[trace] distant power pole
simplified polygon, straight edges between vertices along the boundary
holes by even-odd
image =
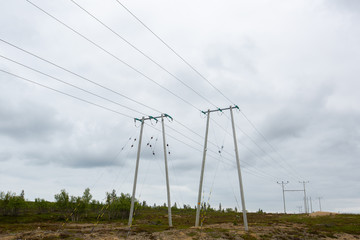
[[[299,190],[295,189],[290,189],[292,190],[287,189],[289,190],[282,190],[285,192],[304,192],[304,190],[300,190],[299,188]],[[306,201],[304,198],[304,202],[306,206]]]
[[[300,182],[300,181],[298,182],[303,184],[304,198],[304,209],[305,213],[308,213],[307,204],[306,190],[305,185],[307,183],[309,183],[309,181],[304,181]]]
[[[312,203],[312,198],[310,196],[310,201],[311,213],[313,212]]]
[[[285,198],[285,185],[289,183],[289,181],[283,182],[285,181],[280,181],[282,182],[278,182],[276,183],[281,184],[282,188],[283,196],[283,202],[284,212],[286,215],[286,211]]]
[[[300,214],[302,211],[302,206],[297,206],[297,207],[299,211]]]
[[[322,211],[321,204],[321,198],[323,197],[318,197],[319,203],[320,213]]]

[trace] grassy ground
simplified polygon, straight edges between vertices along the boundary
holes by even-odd
[[[360,239],[360,215],[347,215],[341,214],[318,217],[310,217],[306,215],[252,213],[248,213],[249,232],[245,232],[243,227],[242,214],[233,212],[227,213],[214,211],[207,212],[201,228],[193,228],[195,220],[195,211],[190,209],[186,210],[181,209],[173,210],[173,229],[168,227],[167,209],[154,209],[148,208],[140,211],[136,214],[131,231],[127,226],[127,220],[108,221],[102,220],[99,224],[95,224],[95,219],[72,223],[61,220],[58,215],[50,214],[26,215],[19,217],[0,217],[0,239],[71,239],[189,239],[330,239],[334,238],[349,239]]]

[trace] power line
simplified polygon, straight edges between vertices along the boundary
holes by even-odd
[[[269,145],[272,150],[277,153],[280,158],[282,161],[282,162],[286,163],[286,164],[289,168],[295,175],[296,176],[300,179],[302,178],[300,177],[299,177],[297,173],[286,161],[280,154],[266,138],[262,133],[252,122],[241,110],[240,112],[258,134],[259,135],[263,138],[267,145]]]
[[[224,97],[231,103],[234,103],[224,94],[214,85],[202,74],[192,65],[186,60],[176,51],[168,44],[158,35],[153,31],[142,21],[131,11],[123,4],[118,0],[115,1],[117,2],[129,13],[142,25],[147,29],[159,40],[171,51],[178,57],[189,67],[195,72],[203,79],[207,82]]]
[[[169,126],[167,127],[171,129],[174,131],[180,135],[181,135],[187,139],[195,143],[200,146],[202,146],[202,143],[200,143],[189,137],[180,132]],[[272,177],[275,179],[277,179],[276,177],[266,173],[266,172],[263,171],[254,167],[249,163],[244,160],[243,159],[243,163],[247,166],[253,168],[262,173]],[[213,142],[208,140],[208,142],[212,144],[214,146],[218,148],[219,146]],[[254,156],[259,158],[257,155],[248,148],[247,147],[248,152],[249,150]],[[208,149],[208,151],[214,153],[214,154],[218,154],[218,153],[211,149]],[[227,160],[227,161],[231,162],[231,160],[221,155],[223,159]],[[231,155],[230,153],[224,150],[221,151],[230,155]],[[242,145],[246,147],[246,146],[240,143]],[[201,153],[201,150],[197,150],[200,151]]]
[[[235,102],[233,101],[229,98],[220,90],[208,79],[201,73],[191,64],[183,57],[172,47],[167,43],[157,34],[141,20],[128,8],[122,3],[118,0],[114,0],[120,5],[131,15],[144,27],[150,32],[160,41],[172,52],[180,59],[197,74],[211,86],[226,99],[232,104]],[[244,117],[254,129],[265,141],[280,157],[285,163],[287,163],[277,150],[273,147],[261,132],[256,127],[249,119],[243,111],[241,111],[241,112]],[[293,170],[289,164],[287,164],[290,169]]]
[[[37,70],[25,65],[1,55],[0,56],[1,57],[15,63],[32,70],[48,77],[68,85],[88,93],[96,96],[100,98],[121,106],[128,109],[139,113],[144,115],[146,115],[134,109],[130,108],[127,107],[111,100],[100,96],[98,95],[76,86],[68,83],[62,80]],[[196,141],[180,132],[169,126],[167,127],[169,128],[186,138],[201,146],[202,144]],[[28,79],[23,78],[17,75],[7,72],[7,73],[12,75],[18,77],[36,84],[38,83],[36,83]],[[244,165],[252,167],[250,164],[245,161],[244,160]],[[212,150],[208,150],[214,154],[217,153]],[[223,157],[225,159],[230,162],[232,162],[228,159]],[[47,87],[41,84],[38,84],[39,85],[45,87]],[[256,169],[257,171],[261,172],[263,172],[258,169]],[[187,146],[191,147],[191,145],[186,144]],[[275,177],[269,174],[268,174],[268,176]],[[211,142],[213,145],[217,146],[217,145]],[[53,90],[55,89],[50,88],[49,89]],[[185,128],[186,126],[182,124]],[[179,141],[181,140],[175,139]],[[57,90],[56,90],[56,91],[61,92]],[[191,130],[190,128],[187,129]],[[183,141],[182,143],[185,144]]]
[[[239,130],[245,135],[254,143],[256,147],[260,149],[264,154],[264,155],[268,157],[275,162],[278,162],[269,154],[258,144],[245,132],[237,126],[238,131]],[[245,148],[254,156],[259,159],[264,159],[269,164],[271,164],[271,162],[267,160],[267,159],[260,156],[248,147],[248,146],[241,142],[238,143],[243,146]],[[225,131],[225,133],[231,136],[231,133],[230,133],[219,124],[219,123],[212,119],[212,120],[214,123]],[[298,180],[290,174],[289,174],[287,169],[285,168],[280,164],[279,164],[281,168],[285,171],[284,173],[288,174],[290,177],[296,180]],[[222,151],[224,152],[230,154],[226,151]]]
[[[115,110],[109,108],[95,103],[89,101],[75,96],[64,92],[53,88],[42,84],[20,76],[2,69],[0,69],[0,71],[7,74],[18,78],[26,81],[48,89],[59,93],[67,96],[78,100],[84,102],[98,107],[112,112],[129,118],[133,119],[133,117]]]
[[[93,41],[73,28],[63,22],[59,19],[52,15],[29,0],[25,0],[29,3],[53,19],[73,32],[87,41],[107,54],[112,57],[119,62],[136,72],[142,76],[146,79],[152,82],[169,93],[186,103],[196,109],[200,111],[197,107],[190,102],[185,99],[181,97],[175,93],[157,82],[153,79],[148,76],[138,69],[121,59],[112,53]]]
[[[0,41],[13,47],[19,50],[36,58],[40,60],[58,68],[75,76],[93,84],[99,87],[109,91],[122,97],[128,100],[138,104],[156,112],[160,113],[162,112],[151,107],[133,99],[121,93],[92,80],[74,72],[53,62],[42,57],[29,51],[24,49],[9,42],[0,38]]]
[[[269,157],[270,159],[279,164],[279,165],[283,170],[287,172],[290,170],[292,170],[292,175],[289,174],[289,176],[295,180],[297,180],[302,179],[298,177],[296,172],[291,168],[287,169],[278,161],[275,159],[262,147],[251,137],[237,125],[236,124],[237,129],[250,139],[250,140],[256,147],[262,151],[264,155]],[[249,151],[253,153],[256,157],[258,155],[254,153],[253,152],[251,149],[244,144],[241,143],[241,145],[245,147]],[[226,131],[222,126],[215,121],[214,121],[218,126]],[[226,118],[230,120],[229,115],[228,117],[225,113]],[[245,116],[240,109],[238,110]],[[231,134],[227,132],[228,135],[232,135]],[[250,121],[249,119],[248,121]],[[253,127],[255,127],[254,125]]]
[[[189,105],[198,110],[200,110],[198,108],[188,101],[167,88],[163,86],[136,68],[132,66],[101,46],[88,38],[82,34],[52,15],[29,0],[25,0],[35,7],[61,24],[72,31],[86,40],[95,46],[114,58],[120,62],[136,72],[157,85],[176,97],[180,99]],[[226,96],[207,79],[199,72],[193,67],[190,65],[188,65],[202,77],[221,94],[228,99]],[[105,26],[110,29],[109,27],[108,27],[95,17],[96,21],[97,20]],[[73,0],[74,4],[78,5],[82,10],[83,8],[79,6],[81,5],[76,4]],[[115,34],[117,32],[115,32],[111,29]],[[175,52],[176,54],[180,56],[180,55]],[[259,134],[260,132],[256,129]],[[185,62],[188,64],[187,60]],[[246,116],[244,113],[242,115]],[[255,127],[253,124],[251,126]],[[117,34],[119,37],[121,36]]]
[[[134,119],[134,118],[126,114],[120,112],[101,105],[96,103],[91,102],[89,101],[75,96],[64,92],[45,85],[34,81],[24,77],[18,75],[7,71],[2,69],[0,69],[0,71],[7,74],[12,76],[23,80],[42,87],[59,93],[75,99],[92,105],[103,109],[129,118]],[[179,142],[180,142],[189,147],[197,151],[201,152],[202,151],[198,149],[171,135],[167,134],[168,135],[172,138]],[[212,158],[214,158],[214,156],[210,155]],[[150,125],[148,125],[152,127],[154,126]],[[255,174],[254,174],[255,176],[257,175]],[[249,169],[248,170],[251,172]]]
[[[74,72],[67,69],[61,66],[43,58],[37,55],[15,45],[2,39],[0,39],[3,42],[11,46],[28,54],[48,63],[61,69],[76,76],[92,83],[100,87],[104,88],[130,100],[154,110],[160,113],[160,111],[145,105],[130,98],[124,95],[114,91],[111,89],[103,86]],[[1,55],[0,56],[7,60],[27,68],[53,79],[61,82],[88,93],[121,106],[130,110],[135,111],[143,115],[147,115],[136,110],[120,104],[109,99],[105,98],[86,90],[64,81],[58,78],[56,78],[50,75],[35,69],[16,61]],[[22,79],[52,90],[63,93],[63,92],[57,90],[35,82],[28,79],[23,78],[17,75],[4,71],[7,73],[17,77],[22,78]],[[178,121],[174,121],[198,136],[201,137],[201,135],[197,133],[185,125]],[[173,128],[169,127],[169,128],[189,139],[191,139]],[[190,147],[191,146],[183,142],[182,143]],[[64,93],[64,94],[69,96],[69,94]],[[78,100],[80,98],[74,97]],[[193,141],[198,144],[200,143]],[[181,140],[175,139],[179,141]]]
[[[143,113],[132,108],[131,108],[119,103],[107,98],[101,96],[97,94],[82,88],[67,82],[58,78],[52,76],[41,71],[37,70],[33,68],[11,59],[6,57],[2,55],[0,55],[0,57],[24,67],[38,73],[48,77],[52,79],[67,85],[82,91],[99,98],[105,100],[122,107],[135,112],[140,113],[138,114],[147,115]]]
[[[129,97],[121,93],[110,88],[100,84],[68,69],[58,64],[44,58],[36,54],[22,48],[16,45],[5,40],[0,38],[0,41],[23,52],[32,56],[51,65],[56,67],[81,79],[89,82],[95,85],[118,95],[140,105],[148,108],[156,112],[160,113],[161,111],[144,104]],[[182,123],[175,119],[174,121],[192,133],[196,135],[201,138],[204,138],[199,134],[197,133],[193,130]],[[208,142],[216,146],[213,142],[210,141]],[[38,70],[32,69],[36,72]],[[191,140],[193,139],[189,138],[187,138]],[[145,115],[147,114],[142,114]]]
[[[190,86],[182,80],[160,64],[151,57],[137,47],[106,24],[87,10],[79,4],[74,0],[69,0],[73,3],[90,16],[103,26],[114,34],[123,41],[130,46],[149,60],[161,69],[167,73],[182,84],[193,92],[204,100],[206,101],[213,106],[216,107],[216,105],[202,95],[197,91],[195,90]]]
[[[182,98],[177,95],[174,96],[177,96],[183,100]],[[34,4],[29,1],[28,2],[30,3],[34,5]],[[194,105],[190,104],[191,105],[196,108]],[[43,11],[43,10],[36,6],[38,8]],[[58,21],[58,19],[57,20],[56,18],[54,19]],[[86,36],[85,38],[87,39]],[[52,16],[51,14],[50,16]],[[67,26],[66,24],[65,26]],[[83,36],[82,34],[81,36]],[[93,41],[92,43],[94,43]],[[109,54],[111,54],[110,52]],[[46,12],[45,11],[45,13],[46,13]],[[78,33],[78,32],[77,31],[77,33]],[[91,40],[90,41],[91,43]],[[104,49],[103,48],[103,50],[104,50]],[[185,100],[185,102],[186,102],[186,101]]]
[[[254,167],[250,164],[244,160],[243,159],[243,164],[248,167],[252,168],[254,170],[247,169],[247,172],[255,176],[262,177],[268,177],[272,179],[273,180],[277,180],[278,178],[272,175]],[[199,152],[203,151],[173,136],[168,133],[166,133],[166,135],[187,146]],[[236,167],[232,160],[221,155],[223,163],[233,167]],[[211,149],[208,149],[209,155],[212,158],[219,161],[216,156],[218,153]],[[192,141],[198,145],[202,146],[202,144],[198,142],[195,141],[186,135],[180,134],[187,139]],[[160,131],[153,126],[148,124],[146,125],[150,126],[157,131]],[[208,142],[211,143],[215,146],[218,146],[210,141]],[[169,128],[173,130],[175,130],[174,129],[168,126],[167,127]],[[174,131],[178,133],[180,132],[176,131]],[[228,161],[227,162],[223,161],[224,160]],[[258,173],[255,172],[257,171]]]

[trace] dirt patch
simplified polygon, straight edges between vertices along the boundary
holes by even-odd
[[[319,212],[315,212],[308,215],[311,217],[315,217],[324,216],[336,215],[338,213],[328,212],[323,212],[317,211]]]

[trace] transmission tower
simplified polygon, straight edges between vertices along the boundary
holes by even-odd
[[[205,137],[204,147],[200,178],[198,197],[197,206],[196,216],[195,227],[199,226],[200,211],[201,205],[201,198],[203,179],[206,156],[207,148],[208,131],[209,127],[210,113],[213,112],[222,112],[226,110],[230,110],[232,126],[234,144],[238,175],[240,190],[242,206],[243,218],[244,223],[245,231],[248,231],[248,226],[244,194],[242,180],[240,164],[238,153],[237,140],[236,134],[233,114],[233,110],[234,108],[239,109],[238,106],[234,105],[236,106],[231,106],[228,108],[219,109],[213,110],[203,111],[203,114],[207,114],[207,119]]]
[[[308,206],[307,202],[306,191],[305,184],[310,182],[308,181],[304,181],[300,182],[300,181],[298,182],[303,184],[304,198],[304,207],[305,213],[308,213],[308,208],[307,204]]]
[[[320,213],[322,210],[321,205],[321,201],[322,197],[318,197],[319,205]]]
[[[283,196],[283,202],[284,212],[286,215],[286,211],[285,198],[285,185],[289,183],[289,181],[283,182],[285,181],[280,181],[282,182],[278,182],[276,183],[281,184],[282,188]]]
[[[129,217],[128,226],[131,227],[133,219],[134,206],[136,189],[138,171],[141,148],[143,130],[144,124],[146,120],[155,120],[157,123],[159,118],[161,118],[162,126],[163,143],[164,151],[165,170],[166,174],[167,197],[168,205],[168,217],[169,227],[172,227],[171,205],[170,194],[170,189],[168,173],[167,155],[166,146],[165,131],[164,122],[164,118],[168,118],[172,121],[172,117],[166,114],[161,114],[161,116],[155,117],[150,116],[145,118],[146,117],[142,117],[141,119],[136,118],[134,119],[135,123],[138,121],[142,122],[141,123],[139,141],[138,146],[136,164],[134,180],[132,195],[131,202],[130,212]]]

